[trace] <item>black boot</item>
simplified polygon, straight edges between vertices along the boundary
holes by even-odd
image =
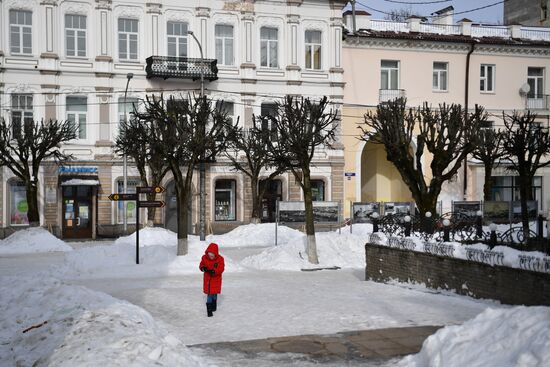
[[[210,303],[206,303],[207,311],[207,315],[208,317],[212,317],[213,316],[212,309],[212,304]]]
[[[217,300],[213,300],[212,304],[212,308],[211,306],[213,312],[215,312],[217,309]]]

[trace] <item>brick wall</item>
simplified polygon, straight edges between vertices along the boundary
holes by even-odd
[[[495,299],[507,304],[542,305],[550,306],[550,274],[536,272],[500,266],[492,266],[481,263],[411,251],[370,244],[366,244],[365,248],[366,252],[366,279],[384,283],[394,279],[403,282],[424,283],[428,288],[452,290],[459,294],[471,296],[475,298]]]

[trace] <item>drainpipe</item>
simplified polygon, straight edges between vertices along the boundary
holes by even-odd
[[[471,56],[474,51],[475,47],[475,43],[470,43],[470,49],[467,54],[466,60],[465,81],[465,89],[464,104],[466,124],[468,122],[469,94],[469,80],[470,62]],[[467,198],[467,190],[468,186],[467,179],[467,157],[465,157],[463,163],[464,167],[463,198],[465,201]]]

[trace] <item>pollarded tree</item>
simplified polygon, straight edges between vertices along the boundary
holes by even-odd
[[[263,197],[269,185],[260,185],[261,174],[265,169],[269,172],[267,177],[262,178],[268,183],[286,170],[276,165],[270,152],[270,148],[269,141],[271,137],[271,132],[261,127],[263,116],[253,117],[253,125],[251,128],[244,130],[240,127],[228,134],[228,143],[231,149],[226,152],[227,157],[231,162],[234,169],[243,173],[249,177],[252,196],[252,206],[251,223],[260,223]]]
[[[485,177],[484,184],[484,200],[488,201],[492,200],[492,170],[499,165],[501,161],[506,155],[503,149],[503,142],[504,134],[499,130],[495,130],[491,128],[487,128],[480,131],[476,141],[476,146],[472,154],[473,157],[481,161],[484,166],[484,173]]]
[[[304,198],[307,242],[306,249],[310,263],[318,264],[318,257],[316,248],[311,180],[311,170],[312,162],[316,149],[323,147],[328,148],[333,143],[338,126],[337,113],[328,108],[329,102],[326,96],[319,101],[313,101],[308,98],[295,98],[288,95],[283,102],[277,103],[276,110],[273,117],[267,117],[273,125],[272,129],[276,134],[276,139],[269,140],[270,151],[275,165],[291,171],[302,190]]]
[[[166,174],[170,169],[169,165],[151,143],[150,138],[152,136],[158,135],[158,125],[145,120],[140,119],[137,114],[137,110],[134,105],[134,111],[130,120],[121,122],[118,135],[116,141],[116,152],[121,155],[125,154],[132,159],[138,170],[142,184],[146,186],[159,186]],[[155,217],[156,208],[148,208],[147,217],[148,221],[153,222]],[[147,194],[147,200],[152,201],[156,200],[156,193]]]
[[[55,120],[35,122],[31,121],[8,123],[4,119],[0,119],[0,167],[6,166],[25,184],[28,209],[27,215],[30,226],[37,226],[40,222],[38,199],[39,187],[38,183],[39,169],[42,163],[52,160],[59,164],[74,158],[61,150],[61,144],[76,138],[77,126],[69,121],[59,121]]]
[[[517,173],[519,182],[522,220],[522,225],[525,236],[529,235],[529,219],[527,201],[533,199],[533,190],[532,183],[535,175],[538,169],[550,165],[550,159],[547,158],[550,153],[550,134],[548,127],[544,127],[539,123],[536,122],[537,116],[529,111],[523,115],[515,111],[512,115],[503,114],[504,126],[503,150],[507,154],[507,158],[510,163],[509,170]]]
[[[191,198],[193,174],[202,157],[207,161],[212,161],[216,156],[225,151],[227,144],[225,137],[226,132],[234,129],[235,122],[223,111],[212,107],[212,102],[205,97],[190,96],[186,99],[170,97],[167,101],[164,97],[149,96],[144,102],[143,111],[135,111],[135,119],[149,123],[153,126],[147,139],[151,149],[169,166],[174,178],[177,204],[178,239],[177,256],[186,255],[188,251],[188,204]]]
[[[443,183],[453,178],[457,173],[465,157],[475,149],[475,138],[479,131],[479,127],[486,121],[486,115],[480,107],[476,106],[474,112],[470,114],[466,122],[466,114],[460,105],[454,104],[449,105],[443,104],[434,109],[426,104],[417,108],[406,108],[406,99],[397,99],[377,106],[376,111],[365,114],[363,123],[359,124],[362,133],[359,139],[384,145],[388,161],[393,163],[411,193],[422,216],[427,212],[435,213],[437,202]],[[425,166],[425,162],[429,162],[429,168]],[[427,153],[431,156],[426,157]]]

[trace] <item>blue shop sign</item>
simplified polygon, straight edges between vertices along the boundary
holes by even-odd
[[[96,167],[66,167],[62,166],[60,167],[59,168],[59,173],[98,173],[98,168]]]

